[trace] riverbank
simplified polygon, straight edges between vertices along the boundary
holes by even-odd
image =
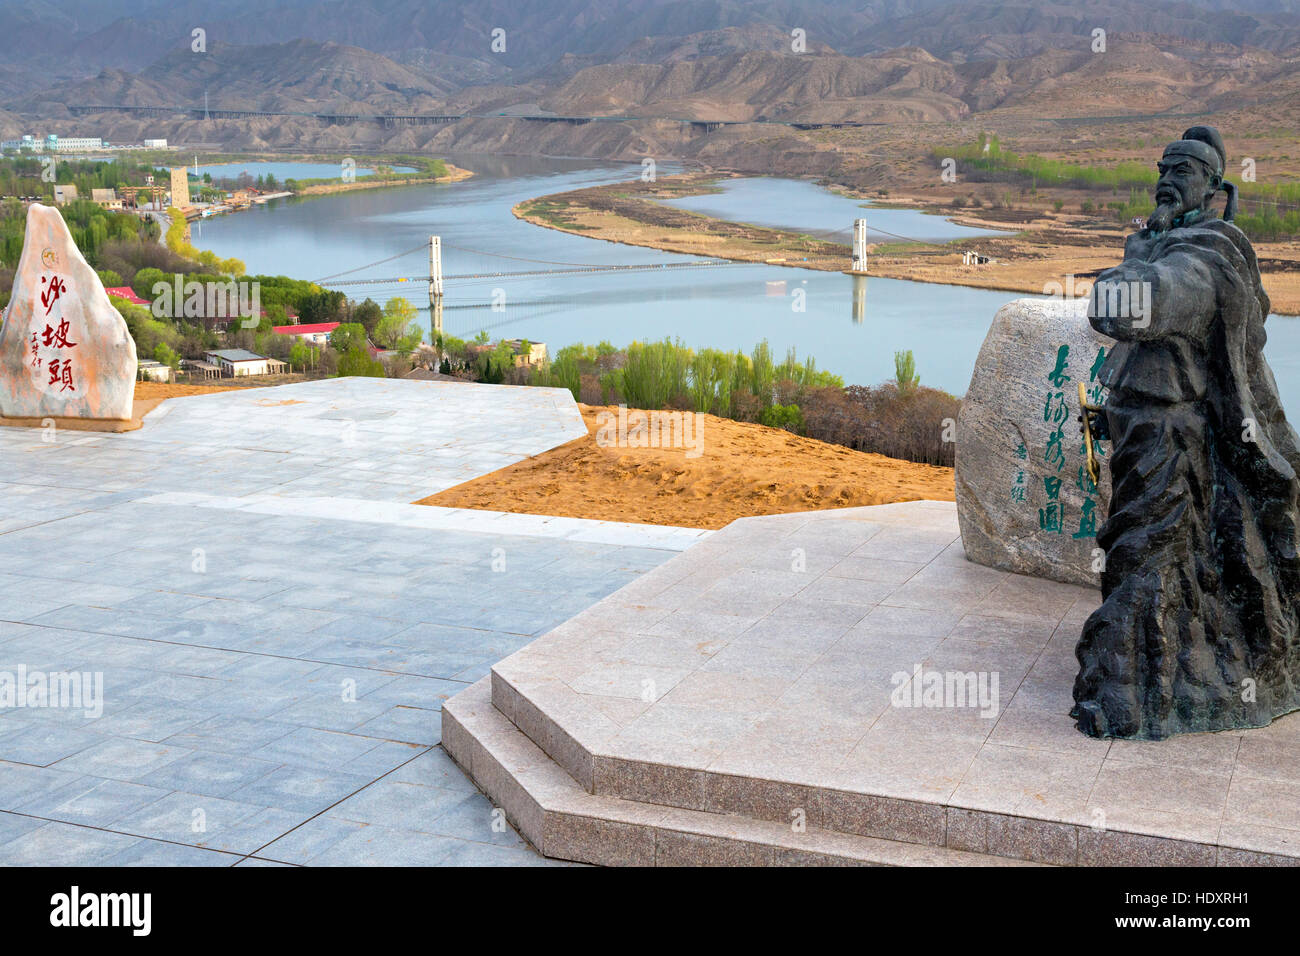
[[[1007,234],[955,240],[944,244],[898,241],[869,244],[869,276],[1041,295],[1054,283],[1068,289],[1071,276],[1081,281],[1120,260],[1128,229],[1102,216],[1004,206],[969,208],[928,194],[908,193],[889,197],[888,206],[911,208],[944,216],[956,224],[976,228],[1005,230]],[[793,231],[732,222],[668,206],[661,201],[712,192],[729,174],[702,172],[662,178],[653,183],[633,181],[542,196],[519,203],[511,210],[516,217],[536,225],[583,236],[690,255],[831,271],[848,271],[851,266],[851,247]],[[1255,244],[1265,282],[1275,313],[1300,316],[1300,242]],[[977,266],[965,263],[967,251],[991,260]],[[844,193],[866,201],[866,195]]]
[[[366,179],[349,182],[323,183],[311,185],[297,189],[294,194],[300,196],[338,193],[377,188],[416,185],[439,184],[459,182],[474,176],[473,171],[455,166],[449,163],[444,163],[448,171],[448,175],[435,177],[398,177],[388,180],[376,180]]]
[[[526,200],[511,208],[516,218],[551,229],[602,240],[659,249],[679,254],[843,272],[852,250],[846,245],[788,231],[722,220],[664,205],[657,200],[697,195],[716,190],[715,182],[727,177],[709,173],[691,173],[661,178],[652,183],[633,182],[591,187]]]

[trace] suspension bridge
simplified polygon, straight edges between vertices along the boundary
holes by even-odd
[[[481,297],[451,298],[446,295],[448,283],[462,287],[514,279],[527,280],[556,277],[644,274],[663,275],[718,268],[762,265],[756,261],[706,258],[651,262],[597,263],[548,260],[506,254],[451,244],[434,234],[427,241],[384,258],[313,280],[318,285],[327,289],[398,294],[408,283],[427,285],[428,305],[416,308],[430,313],[430,332],[435,336],[444,333],[444,312],[454,310],[504,310],[504,300],[497,288],[486,301]],[[867,275],[869,232],[900,241],[940,247],[945,244],[916,239],[868,226],[865,218],[857,218],[851,227],[840,230],[802,230],[806,234],[851,247],[851,266],[844,272],[861,278]],[[444,273],[442,262],[443,248],[473,256],[519,263],[521,268],[486,269],[472,272]],[[557,311],[579,300],[571,295],[511,300],[511,309],[528,307],[532,316]],[[411,274],[374,276],[358,275],[421,253],[427,254],[427,269]],[[626,289],[608,295],[588,290],[579,297],[586,304],[604,300],[613,304],[626,299]],[[474,332],[489,330],[523,320],[525,316],[516,316],[474,325]],[[864,290],[855,288],[855,313],[865,305]]]

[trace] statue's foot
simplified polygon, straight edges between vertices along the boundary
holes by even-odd
[[[1078,730],[1087,735],[1096,738],[1102,738],[1108,736],[1108,722],[1104,713],[1096,701],[1083,701],[1076,704],[1069,715],[1076,720],[1076,726]]]

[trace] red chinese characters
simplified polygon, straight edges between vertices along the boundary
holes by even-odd
[[[50,321],[44,323],[44,329],[34,328],[31,333],[31,366],[36,375],[44,367],[48,372],[48,380],[38,379],[46,388],[57,388],[60,393],[76,390],[73,362],[69,350],[77,348],[77,342],[71,340],[72,331],[68,320],[62,316],[62,299],[67,290],[66,282],[56,274],[41,277],[42,290],[40,297],[41,303],[45,308],[45,315]],[[51,316],[57,304],[58,314]]]
[[[66,285],[62,279],[56,275],[48,277],[42,277],[41,282],[45,288],[40,297],[42,304],[45,308],[47,317],[55,304],[66,290]]]

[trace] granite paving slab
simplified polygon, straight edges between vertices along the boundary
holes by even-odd
[[[1068,715],[1075,669],[1073,649],[1084,620],[1101,598],[1093,589],[1012,574],[966,561],[952,503],[911,503],[739,520],[497,663],[491,668],[491,703],[589,793],[643,804],[777,821],[805,811],[810,824],[830,830],[1053,862],[1300,862],[1300,714],[1283,717],[1267,728],[1190,736],[1149,743],[1096,740],[1078,733]]]
[[[88,692],[70,706],[0,706],[0,856],[13,865],[185,865],[450,862],[472,866],[544,861],[506,824],[497,823],[486,800],[439,748],[442,701],[487,675],[490,665],[708,535],[701,531],[417,506],[412,501],[587,433],[570,393],[561,390],[359,379],[332,380],[167,400],[134,433],[93,434],[0,428],[0,671],[11,677],[36,671],[86,675]],[[440,812],[429,819],[383,818],[401,808],[366,794],[391,783],[419,789]]]

